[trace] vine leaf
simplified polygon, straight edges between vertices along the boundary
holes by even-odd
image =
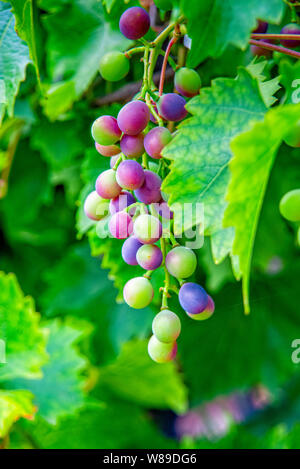
[[[224,199],[229,179],[229,172],[228,165],[232,155],[230,148],[230,140],[240,133],[250,128],[252,123],[263,119],[266,109],[260,90],[258,81],[246,69],[240,68],[237,79],[217,79],[212,82],[212,87],[202,89],[200,95],[190,100],[186,106],[192,117],[180,124],[178,130],[169,145],[164,148],[163,155],[172,160],[171,171],[163,183],[163,190],[170,195],[169,203],[175,214],[174,221],[176,234],[204,221],[200,215],[196,213],[195,204],[204,203],[204,213],[205,233],[209,235],[222,230],[222,220],[226,203]],[[226,243],[219,243],[218,249],[213,247],[216,262],[220,262],[230,250],[233,237],[233,229],[229,232],[219,235],[219,241],[223,235],[226,239]],[[184,227],[181,226],[181,210],[184,203],[190,203],[190,213],[184,217]]]
[[[300,62],[298,59],[294,64],[285,59],[280,61],[279,69],[280,75],[280,81],[285,89],[285,95],[282,101],[287,104],[296,103],[300,103]]]
[[[270,110],[265,116],[264,122],[256,123],[251,130],[239,135],[232,141],[231,146],[234,156],[230,164],[231,178],[228,190],[227,199],[229,203],[224,216],[224,226],[235,226],[235,236],[233,246],[233,254],[239,256],[239,265],[243,280],[243,294],[244,308],[246,313],[250,312],[249,297],[249,282],[252,254],[259,217],[271,169],[278,149],[289,128],[299,120],[300,105],[289,105]],[[279,208],[274,206],[274,210]]]
[[[9,5],[2,5],[0,7],[0,44],[1,48],[0,61],[0,124],[6,110],[9,116],[12,117],[15,100],[20,84],[25,78],[25,71],[27,66],[30,61],[28,48],[19,37],[14,30],[15,20],[10,8]]]
[[[247,12],[245,12],[245,4],[239,0],[232,0],[225,2],[222,0],[181,0],[181,8],[188,21],[187,27],[188,33],[192,40],[192,46],[188,56],[187,66],[194,67],[209,57],[217,57],[221,55],[229,44],[233,45],[244,50],[246,49],[251,31],[255,28],[257,19],[258,18],[274,23],[279,23],[284,12],[285,7],[282,0],[249,0],[247,3]]]
[[[35,407],[32,402],[33,396],[29,391],[23,390],[16,390],[12,391],[0,390],[0,437],[4,437],[8,432],[13,423],[15,423],[20,417],[27,418],[31,418],[35,412]]]

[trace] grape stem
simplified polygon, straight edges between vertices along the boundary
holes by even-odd
[[[294,51],[290,49],[283,47],[264,42],[265,41],[259,41],[252,39],[250,39],[249,42],[252,46],[253,45],[269,50],[281,52],[287,55],[298,58],[299,60],[300,56],[300,52]]]
[[[169,55],[173,46],[181,35],[180,30],[180,26],[176,22],[175,27],[172,39],[169,41],[165,54],[161,70],[161,73],[159,87],[159,96],[163,95],[163,90],[165,78],[166,69]]]
[[[122,153],[118,159],[112,169],[115,171],[116,171],[119,165],[123,160],[124,158]]]
[[[128,59],[131,58],[132,55],[137,53],[144,52],[145,48],[145,46],[138,46],[140,47],[135,47],[124,52],[124,54]]]
[[[281,40],[279,39],[289,40],[293,40],[300,41],[300,35],[296,34],[271,34],[267,33],[261,34],[257,33],[253,33],[252,35],[251,33],[251,39],[276,39]]]
[[[159,126],[163,126],[163,121],[162,119],[155,110],[154,107],[151,102],[150,94],[148,91],[146,94],[146,102],[150,110],[150,111],[155,118],[159,125]]]
[[[164,286],[162,289],[163,294],[162,296],[162,300],[161,309],[164,309],[168,308],[168,298],[170,297],[169,293],[170,283],[170,275],[167,269],[165,264],[166,252],[166,243],[164,238],[162,237],[160,240],[161,248],[163,256],[163,263],[165,275]]]

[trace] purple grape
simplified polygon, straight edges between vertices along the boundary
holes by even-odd
[[[149,131],[144,140],[144,146],[146,151],[152,158],[159,159],[163,156],[161,153],[163,149],[170,141],[172,137],[171,132],[167,128],[163,127],[156,127]]]
[[[136,260],[136,255],[138,250],[143,244],[134,237],[132,235],[130,238],[126,239],[122,247],[122,255],[123,259],[127,264],[132,265],[138,265],[137,258]]]
[[[113,169],[115,165],[118,160],[120,155],[118,154],[119,155],[112,156],[110,159],[110,165],[111,169]]]
[[[122,189],[117,182],[116,177],[116,172],[112,168],[101,173],[98,177],[96,181],[96,190],[99,196],[108,199],[112,199],[116,197],[120,194]]]
[[[144,170],[144,182],[142,186],[134,192],[137,199],[141,202],[146,204],[150,204],[155,202],[159,202],[161,198],[161,194],[160,190],[161,184],[161,178],[156,174],[149,170]]]
[[[165,120],[170,121],[179,121],[186,117],[187,113],[185,106],[186,102],[183,97],[175,93],[169,93],[162,96],[161,97],[158,102],[158,109],[160,114]]]
[[[273,51],[256,45],[251,45],[250,49],[252,54],[255,56],[259,56],[257,57],[263,56],[267,58],[268,58],[272,57]],[[273,43],[273,41],[269,39],[263,39],[265,40],[261,40],[258,42],[262,41],[271,44]]]
[[[124,134],[120,142],[121,151],[128,157],[131,158],[139,158],[144,152],[145,151],[144,146],[144,136],[141,132],[141,134],[135,135],[130,135]]]
[[[299,25],[295,23],[291,23],[283,27],[281,31],[281,34],[292,34],[299,35],[300,33],[300,25]],[[280,41],[283,46],[291,48],[295,48],[299,46],[300,46],[300,41],[293,40],[281,39]]]
[[[130,102],[124,106],[119,112],[117,119],[118,126],[125,134],[132,135],[138,135],[144,130],[148,123],[150,118],[150,112],[146,104],[141,101],[136,100]]]
[[[162,263],[163,259],[163,255],[162,252],[158,246],[145,244],[140,247],[137,253],[136,258],[139,265],[146,270],[154,270],[160,267]]]
[[[208,296],[205,290],[199,285],[195,283],[189,282],[183,284],[180,289],[178,297],[181,306],[187,313],[192,314],[198,314],[205,310],[208,304]]]
[[[123,210],[129,206],[135,203],[136,201],[134,197],[130,192],[126,191],[122,191],[118,196],[110,200],[109,206],[109,210],[112,215],[118,212]]]
[[[95,147],[98,152],[103,156],[107,157],[111,157],[116,155],[120,153],[120,148],[116,145],[101,145],[96,142],[95,143]]]
[[[268,23],[258,19],[257,21],[257,25],[255,29],[251,31],[253,32],[251,33],[266,33],[268,27]]]
[[[158,214],[162,217],[166,219],[173,219],[174,215],[174,214],[170,209],[168,205],[165,201],[162,201],[162,202],[155,204],[155,208]]]
[[[109,222],[109,230],[111,234],[114,238],[120,239],[124,239],[131,235],[133,228],[133,223],[131,218],[127,213],[123,212],[116,212],[111,218]]]
[[[140,7],[131,7],[124,12],[121,17],[119,23],[119,27],[121,32],[126,38],[134,40],[140,39],[142,37],[148,32],[150,25],[150,19],[149,15],[146,10]]]
[[[97,144],[104,145],[111,145],[115,143],[120,139],[122,132],[118,126],[117,119],[111,116],[105,115],[96,119],[92,125],[92,130],[91,128],[92,135]]]
[[[144,171],[141,165],[137,161],[133,160],[126,160],[121,162],[117,169],[116,179],[118,183],[122,188],[132,190],[137,189],[141,187],[143,183],[145,178]]]

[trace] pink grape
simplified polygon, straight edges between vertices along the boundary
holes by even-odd
[[[137,189],[141,187],[143,183],[145,178],[144,171],[141,165],[137,161],[133,160],[126,160],[121,162],[117,169],[116,179],[118,183],[122,188],[132,190]]]
[[[96,142],[95,143],[95,147],[98,152],[103,156],[107,157],[111,157],[116,155],[120,153],[120,148],[116,145],[101,145]]]
[[[132,265],[138,265],[137,258],[136,260],[136,256],[138,249],[144,245],[133,236],[129,237],[131,238],[126,239],[122,247],[122,255],[123,259],[127,264]]]
[[[140,266],[146,270],[154,270],[160,267],[162,263],[163,259],[163,255],[161,250],[160,250],[158,246],[154,245],[144,244],[139,249],[136,256],[137,261]]]
[[[180,334],[181,330],[181,323],[179,317],[173,312],[167,309],[164,309],[156,315],[152,323],[152,329],[153,333],[157,339],[161,342],[165,343],[169,343],[173,342],[177,339]]]
[[[85,200],[84,205],[84,211],[88,218],[92,219],[93,220],[100,220],[106,216],[107,216],[108,212],[108,207],[109,201],[106,199],[104,199],[98,195],[96,191],[94,191],[89,194]]]
[[[115,143],[120,139],[122,132],[118,126],[117,119],[111,116],[105,115],[96,119],[92,125],[92,135],[97,144],[104,145],[111,145]]]
[[[121,150],[127,157],[132,158],[139,158],[144,152],[145,151],[144,146],[144,136],[141,132],[141,134],[135,135],[130,135],[124,134],[121,139],[120,144]]]
[[[251,45],[250,49],[253,55],[258,57],[263,56],[267,58],[268,58],[272,57],[273,51],[256,45]],[[271,44],[273,43],[273,41],[269,39],[263,39],[265,40],[261,40],[258,42],[262,41]]]
[[[116,180],[116,173],[114,170],[110,169],[101,173],[98,177],[96,181],[96,190],[99,196],[100,196],[106,199],[111,199],[118,196],[121,192],[122,188],[119,185]]]
[[[144,130],[148,123],[150,118],[150,113],[147,105],[143,101],[134,100],[125,105],[119,112],[117,119],[118,126],[125,134],[132,135],[138,135]]]
[[[109,222],[109,230],[111,234],[114,238],[120,239],[124,239],[131,235],[133,228],[133,223],[131,218],[127,213],[123,212],[116,212],[111,218]]]
[[[142,37],[148,32],[150,25],[150,19],[149,15],[146,10],[140,7],[131,7],[126,10],[122,15],[119,22],[119,27],[121,32],[126,38],[134,40],[140,39]]]
[[[152,215],[146,214],[142,214],[144,215],[139,215],[136,219],[134,223],[134,234],[137,239],[144,244],[153,244],[161,238],[162,234],[162,227],[161,223],[157,218]]]
[[[156,127],[149,131],[145,137],[144,142],[145,150],[152,158],[159,159],[163,156],[161,153],[163,149],[170,141],[172,137],[171,132],[167,128],[163,127]]]
[[[257,21],[257,25],[255,29],[251,31],[253,32],[251,33],[266,33],[268,27],[268,23],[258,19]]]
[[[183,97],[175,93],[169,93],[162,96],[161,97],[158,102],[158,109],[160,114],[165,120],[170,121],[179,121],[186,117],[187,113],[185,106],[186,102]]]
[[[141,202],[146,204],[150,204],[155,202],[159,202],[161,198],[161,194],[160,189],[162,183],[161,179],[158,175],[153,172],[149,170],[144,170],[144,183],[139,189],[135,190],[135,195],[137,199]]]
[[[109,206],[109,210],[112,215],[118,212],[123,210],[129,206],[135,203],[136,201],[134,197],[130,192],[126,191],[122,191],[118,196],[110,200]]]
[[[125,302],[131,307],[136,309],[140,309],[144,308],[150,304],[152,300],[154,293],[153,288],[150,281],[144,277],[136,277],[129,280],[125,285],[123,290],[123,294]]]
[[[148,352],[153,361],[160,363],[166,363],[173,360],[177,353],[177,342],[165,343],[161,342],[153,335],[150,339],[148,345]]]
[[[208,300],[207,307],[201,312],[197,314],[191,314],[187,312],[187,315],[191,318],[195,320],[205,320],[209,318],[213,315],[215,308],[214,302],[210,296],[208,294]]]

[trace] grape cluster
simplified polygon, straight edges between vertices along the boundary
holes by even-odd
[[[164,159],[162,154],[164,147],[172,140],[172,132],[163,124],[167,121],[176,123],[187,116],[186,99],[199,93],[201,82],[197,71],[182,67],[175,74],[174,87],[177,92],[159,95],[153,90],[148,91],[147,100],[142,92],[122,107],[116,118],[108,115],[102,115],[93,122],[91,131],[97,152],[104,157],[110,157],[110,168],[101,173],[96,180],[95,190],[87,196],[84,205],[84,211],[89,218],[96,221],[107,218],[109,232],[114,238],[123,240],[122,257],[125,263],[132,266],[140,265],[146,274],[131,279],[125,284],[123,292],[124,300],[130,307],[138,309],[147,307],[153,299],[154,291],[151,281],[152,272],[162,267],[165,272],[165,285],[161,287],[162,293],[162,308],[153,321],[152,328],[153,334],[149,341],[148,350],[150,357],[159,364],[172,360],[177,354],[177,341],[182,326],[179,317],[167,307],[167,299],[170,295],[169,290],[178,293],[179,303],[191,319],[200,320],[209,318],[214,313],[214,301],[198,283],[185,281],[196,271],[197,261],[195,253],[189,248],[179,245],[172,231],[172,223],[173,215],[161,190],[162,179],[168,171],[168,161]],[[150,24],[148,12],[141,7],[132,7],[124,12],[120,20],[120,30],[127,38],[137,40],[147,34]],[[123,78],[129,70],[128,57],[120,52],[113,52],[105,55],[100,63],[100,72],[105,79],[113,81]],[[169,220],[167,231],[163,220]]]

